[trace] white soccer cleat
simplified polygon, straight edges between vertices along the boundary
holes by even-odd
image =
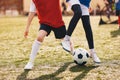
[[[96,64],[100,64],[101,62],[99,58],[96,53],[97,52],[91,52],[91,56],[93,60],[95,63]]]
[[[32,69],[34,65],[33,64],[32,62],[28,62],[24,68],[25,69]]]
[[[71,47],[71,43],[70,40],[63,40],[61,44],[62,44],[63,49],[67,51],[67,52],[71,52],[72,51]]]

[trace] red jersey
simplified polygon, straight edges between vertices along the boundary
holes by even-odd
[[[41,24],[45,24],[53,27],[56,28],[60,27],[64,25],[64,23],[62,19],[62,15],[61,11],[60,4],[59,0],[33,0],[34,3],[36,7],[37,11],[37,16],[38,14],[39,21]]]

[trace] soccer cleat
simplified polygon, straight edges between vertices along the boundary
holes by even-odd
[[[74,48],[72,42],[69,40],[63,40],[61,44],[64,50],[68,52],[72,55],[74,54]]]
[[[100,64],[101,62],[99,58],[96,54],[96,52],[91,52],[91,56],[95,64]]]
[[[63,40],[61,44],[62,44],[63,49],[67,51],[67,52],[71,52],[72,51],[71,44],[70,40]]]
[[[28,62],[24,68],[25,69],[32,69],[34,65],[33,64],[32,62]]]

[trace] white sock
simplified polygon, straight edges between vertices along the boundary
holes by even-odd
[[[65,34],[64,40],[70,40],[70,36],[66,35]]]
[[[95,52],[94,48],[89,50],[91,51],[89,52]]]
[[[32,46],[32,48],[29,61],[32,62],[34,62],[34,60],[38,52],[39,48],[41,44],[41,42],[40,42],[36,40],[35,40]]]

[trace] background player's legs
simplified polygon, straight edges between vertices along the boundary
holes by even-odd
[[[116,10],[116,16],[118,16],[118,24],[120,30],[120,10]]]
[[[120,14],[118,17],[118,22],[119,28],[120,30]]]

